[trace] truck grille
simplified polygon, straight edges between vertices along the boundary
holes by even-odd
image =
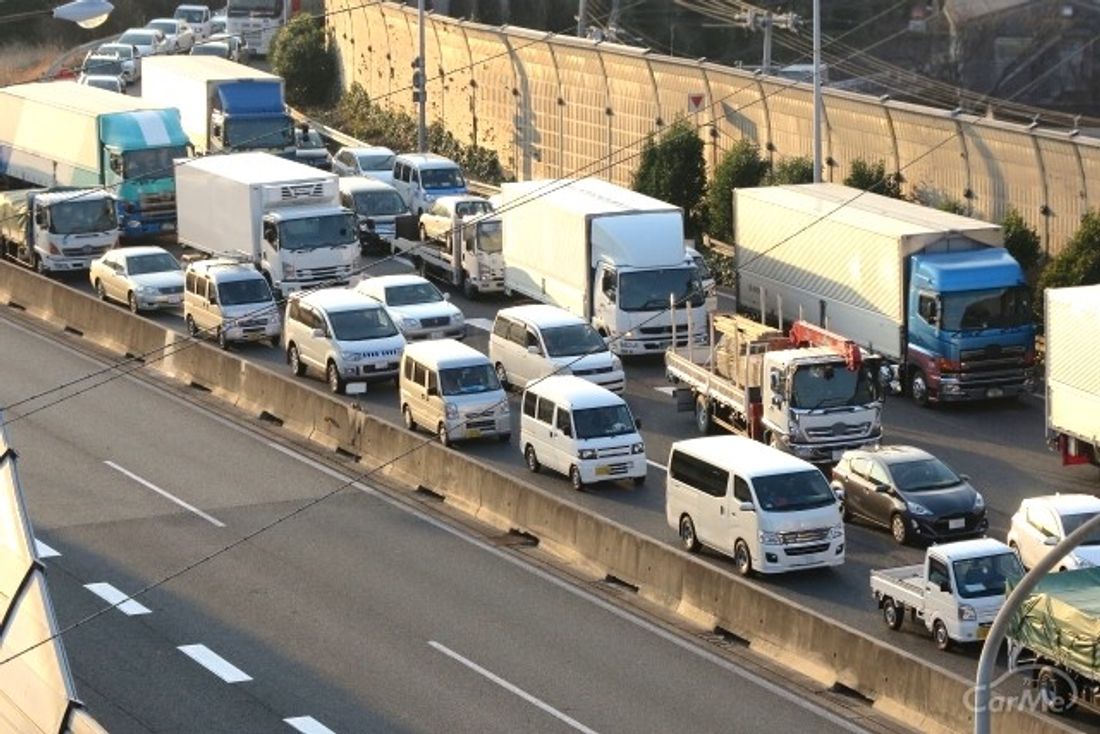
[[[783,553],[788,556],[800,556],[821,553],[827,551],[829,547],[828,543],[788,548],[784,548]]]
[[[816,529],[812,529],[781,533],[779,535],[782,544],[787,545],[818,542],[826,539],[829,532],[829,528],[820,528]]]
[[[65,247],[61,248],[64,255],[68,257],[90,257],[102,255],[110,249],[110,245],[94,246],[83,245],[85,246],[75,245],[77,246]]]
[[[977,387],[1007,383],[1017,383],[1023,381],[1026,377],[1027,368],[1025,363],[1027,351],[1023,346],[1004,347],[994,344],[981,349],[963,350],[960,355],[961,368],[957,378],[964,387]]]
[[[303,269],[298,271],[297,279],[303,281],[313,283],[336,282],[347,278],[348,267],[326,267],[324,268]]]
[[[176,203],[176,198],[174,193],[169,192],[167,193],[141,195],[138,202],[140,211],[144,213],[157,212],[170,212],[174,214]]]
[[[450,317],[429,317],[420,319],[421,325],[425,328],[435,328],[447,326],[450,324]]]
[[[866,434],[870,427],[870,423],[866,422],[855,424],[849,424],[842,422],[838,422],[829,426],[805,429],[807,436],[811,438],[828,438],[850,436],[858,436]]]
[[[465,424],[466,428],[486,432],[496,431],[496,421],[492,418],[479,418],[477,419],[466,419]]]
[[[672,330],[672,326],[658,326],[654,327],[641,327],[637,330],[643,335],[648,336],[671,336]]]
[[[630,465],[627,463],[615,463],[613,464],[606,465],[607,471],[609,475],[614,476],[626,475],[630,469]]]
[[[597,458],[610,458],[630,455],[631,450],[631,446],[617,446],[597,450]]]

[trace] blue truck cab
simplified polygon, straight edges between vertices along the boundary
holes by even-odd
[[[286,112],[281,80],[240,80],[223,82],[218,85],[211,114],[211,141],[214,147],[224,152],[262,151],[294,159],[295,145],[292,122]]]
[[[915,254],[910,257],[907,320],[908,337],[907,382],[917,403],[975,400],[1014,397],[1030,389],[1034,362],[1035,327],[1024,272],[1012,256],[1003,247],[985,247],[973,250]]]

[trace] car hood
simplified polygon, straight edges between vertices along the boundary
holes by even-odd
[[[421,319],[447,316],[453,318],[461,313],[458,308],[446,301],[388,307],[391,312],[405,318],[412,318]]]
[[[834,527],[842,522],[838,503],[833,503],[822,507],[796,511],[784,512],[769,511],[771,512],[758,511],[760,529],[770,532],[791,532]]]
[[[942,516],[968,512],[973,509],[977,493],[969,484],[965,482],[948,488],[915,492],[898,492],[902,499],[922,505],[936,516]]]
[[[128,276],[134,284],[141,286],[150,286],[160,288],[175,286],[182,286],[184,282],[184,275],[182,271],[166,271],[162,272]]]

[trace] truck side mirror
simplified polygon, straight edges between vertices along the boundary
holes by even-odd
[[[642,428],[642,423],[641,419],[636,418],[634,422],[636,430],[640,431]]]
[[[443,293],[442,296],[444,301],[450,301],[450,294],[448,293]]]
[[[311,336],[314,338],[324,338],[325,334],[323,329],[319,328],[315,328],[311,330]]]
[[[949,580],[941,580],[939,584],[939,589],[941,592],[948,593],[952,593],[951,585]]]
[[[741,502],[738,509],[743,512],[755,512],[755,507],[751,501],[744,501],[746,502]]]
[[[875,488],[876,493],[889,493],[890,489],[889,485],[882,483],[876,483]]]
[[[45,209],[36,209],[35,214],[34,220],[37,225],[45,228],[48,224],[48,220],[47,213]]]

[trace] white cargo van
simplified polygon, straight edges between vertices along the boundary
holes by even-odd
[[[522,400],[520,442],[528,469],[536,473],[543,466],[568,476],[574,489],[581,491],[587,485],[602,481],[629,478],[638,486],[646,480],[647,464],[644,442],[638,431],[640,427],[623,399],[608,390],[577,376],[561,375],[538,380],[525,390]]]
[[[268,340],[274,348],[280,344],[281,321],[278,306],[266,279],[249,261],[221,258],[214,258],[190,262],[185,272],[185,281],[183,311],[188,333],[193,337],[204,336],[214,338],[223,349],[231,342]]]
[[[731,435],[684,440],[672,444],[667,471],[666,518],[670,526],[678,531],[683,546],[694,553],[702,544],[731,556],[739,574],[774,574],[800,569],[843,565],[845,536],[840,503],[822,473],[810,463],[745,437]]]
[[[405,426],[412,431],[419,425],[435,432],[445,447],[458,440],[495,436],[502,442],[508,442],[511,432],[511,418],[507,396],[502,388],[488,359],[484,354],[453,339],[442,339],[407,344],[403,355],[399,382],[400,406]]]
[[[464,195],[468,193],[467,182],[459,165],[453,161],[440,155],[429,153],[410,153],[396,156],[394,161],[392,186],[399,192],[409,209],[418,216],[430,209],[435,200],[443,196]]]
[[[606,342],[586,320],[558,307],[540,304],[533,304],[502,309],[496,315],[489,341],[489,354],[502,384],[506,387],[513,385],[521,389],[530,381],[553,374],[575,375],[612,391],[622,393],[625,383],[625,374],[619,358],[611,354]]]

